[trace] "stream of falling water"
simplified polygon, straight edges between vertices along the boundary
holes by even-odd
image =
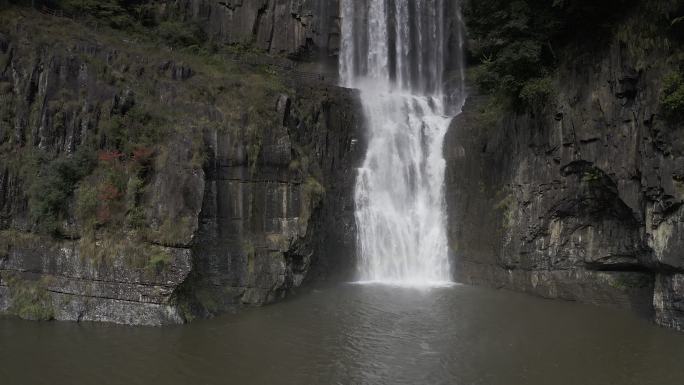
[[[444,82],[446,37],[445,0],[342,0],[342,45],[340,57],[340,74],[343,85],[360,90],[368,134],[368,146],[365,160],[358,172],[355,192],[356,216],[359,250],[359,277],[360,281],[416,286],[443,284],[451,280],[447,244],[444,189],[445,163],[443,155],[443,141],[452,117],[448,113],[443,87]],[[461,87],[458,91],[463,96],[463,65],[456,65]],[[458,30],[456,34],[462,50],[462,33]]]

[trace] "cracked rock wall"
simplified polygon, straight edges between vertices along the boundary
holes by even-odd
[[[334,55],[339,51],[340,41],[339,0],[227,0],[223,1],[203,0],[175,0],[161,2],[163,14],[172,15],[185,20],[193,20],[198,22],[209,36],[221,42],[231,44],[253,44],[258,48],[272,54],[280,54],[303,58],[311,56],[317,57]]]
[[[118,42],[100,34],[89,35],[81,24],[24,10],[10,10],[0,14],[0,168],[0,310],[26,318],[112,322],[125,324],[154,325],[182,323],[199,316],[210,316],[241,305],[259,305],[280,299],[306,281],[350,270],[354,260],[355,234],[353,211],[354,171],[362,153],[358,96],[354,91],[315,82],[290,83],[289,74],[233,61],[205,64],[201,58]],[[47,166],[28,168],[34,158],[39,166],[74,159],[83,147],[96,159],[97,167],[59,198],[65,210],[57,216],[59,233],[42,232],[31,211],[32,188],[49,175]],[[96,172],[109,169],[112,163],[128,178],[122,184],[129,194],[116,194],[116,210],[104,214],[120,215],[121,222],[101,223],[87,230],[79,215],[79,186],[103,186]],[[125,117],[138,109],[164,133],[150,142],[148,170],[137,179],[121,171],[134,166],[137,148],[126,154],[104,151],[120,127],[131,123]],[[97,207],[103,207],[107,189],[94,190]],[[131,225],[132,213],[141,224]]]
[[[684,329],[683,285],[684,257],[682,222],[684,215],[684,185],[682,181],[684,162],[684,137],[680,127],[667,122],[658,115],[661,81],[667,71],[666,52],[654,53],[642,65],[619,40],[615,40],[608,49],[574,57],[561,66],[555,80],[557,95],[546,107],[522,114],[507,113],[495,124],[482,124],[482,116],[488,108],[488,97],[474,95],[469,98],[462,115],[453,122],[445,144],[450,244],[455,264],[454,272],[460,281],[529,292],[542,296],[602,304],[617,304],[652,316],[660,325]]]

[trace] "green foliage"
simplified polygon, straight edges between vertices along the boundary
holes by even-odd
[[[145,224],[145,214],[143,209],[138,206],[146,183],[147,176],[151,169],[155,155],[153,143],[159,139],[160,125],[151,115],[138,107],[134,107],[124,116],[116,115],[101,125],[99,141],[106,146],[115,149],[99,151],[96,165],[88,176],[79,185],[76,196],[74,211],[79,224],[84,231],[91,231],[107,225],[116,227],[127,225],[131,229],[142,229]]]
[[[126,223],[129,228],[136,230],[142,230],[147,223],[146,215],[144,210],[145,209],[139,206],[135,206],[130,209],[127,215],[126,219]]]
[[[59,232],[58,220],[62,219],[67,210],[69,201],[79,181],[91,172],[95,164],[93,153],[84,145],[74,154],[70,156],[62,156],[50,161],[43,162],[39,176],[33,179],[29,189],[29,202],[31,218],[40,231],[55,233]]]
[[[130,154],[125,154],[116,150],[99,152],[97,166],[91,174],[79,183],[74,206],[74,212],[82,231],[89,232],[108,226],[116,228],[127,225],[129,229],[140,230],[145,226],[145,211],[139,206],[141,197],[146,182],[144,178],[150,166],[152,154],[152,149],[140,148]]]
[[[527,105],[534,106],[538,106],[542,105],[552,98],[552,96],[556,93],[551,77],[546,77],[542,78],[536,78],[528,80],[523,86],[520,92],[520,97]]]
[[[584,182],[591,183],[596,183],[600,182],[603,178],[603,173],[599,168],[595,167],[592,167],[588,169],[582,174],[581,180]]]
[[[105,228],[97,232],[86,233],[78,240],[78,254],[84,260],[89,260],[99,266],[111,266],[113,261],[123,261],[128,268],[135,269],[146,277],[151,278],[166,271],[173,261],[173,257],[169,252],[167,248],[147,242],[141,235],[134,232],[123,233],[120,228],[111,229]]]
[[[471,49],[471,54],[482,63],[482,69],[476,73],[475,81],[485,93],[500,93],[511,99],[517,104],[526,104],[545,101],[552,93],[549,77],[554,73],[558,60],[558,52],[570,44],[580,42],[586,46],[597,41],[597,36],[608,36],[609,27],[634,0],[611,0],[598,2],[587,0],[470,0],[464,8],[470,34],[474,39]]]
[[[253,176],[255,174],[258,160],[262,149],[263,141],[263,126],[260,124],[253,124],[248,124],[246,138],[248,145],[247,147],[248,151],[248,160],[250,167],[250,172]]]
[[[157,11],[159,5],[154,2],[137,1],[133,1],[133,5],[128,7],[128,11],[131,16],[136,20],[144,27],[148,28],[157,26],[156,10]]]
[[[146,235],[147,238],[163,245],[172,247],[184,244],[192,235],[194,229],[192,217],[182,217],[173,219],[167,216],[157,230],[149,229]]]
[[[199,144],[199,141],[196,141],[193,145],[193,155],[191,159],[190,165],[195,169],[199,170],[204,168],[207,163],[208,159],[208,155],[204,147]]]
[[[132,175],[128,180],[126,188],[126,198],[128,206],[131,207],[135,206],[139,197],[144,187],[145,181],[137,175]]]
[[[167,253],[163,251],[160,251],[151,256],[147,264],[147,270],[154,274],[159,274],[163,272],[167,269],[171,262],[171,256]]]
[[[517,208],[517,202],[515,196],[511,193],[506,193],[505,191],[501,191],[496,195],[499,196],[505,193],[507,194],[498,202],[494,206],[494,210],[500,212],[502,216],[502,224],[505,229],[509,229],[513,227]]]
[[[313,176],[309,176],[306,180],[303,186],[303,192],[305,196],[310,198],[311,202],[314,203],[314,206],[321,201],[325,194],[325,189]]]
[[[623,291],[636,290],[650,287],[653,283],[652,279],[648,275],[642,274],[618,273],[614,276],[609,276],[607,280],[609,285],[614,288]]]
[[[159,38],[166,44],[174,48],[193,47],[202,47],[207,39],[199,24],[190,22],[172,21],[164,21],[159,24],[156,15],[156,9],[160,6],[154,3],[137,0],[56,0],[54,5],[68,13],[77,16],[94,18],[104,22],[112,28],[121,30],[143,32],[147,35]],[[152,28],[157,29],[150,34]]]
[[[531,0],[506,1],[502,0],[484,0],[482,1],[470,1],[465,8],[470,33],[476,40],[471,53],[482,61],[482,69],[475,74],[478,86],[487,93],[499,92],[517,98],[528,80],[545,77],[556,60],[549,39],[559,28],[559,22],[553,13],[554,7],[546,3],[537,8],[537,1]]]
[[[0,256],[8,255],[12,248],[28,248],[33,247],[37,244],[44,244],[46,243],[44,238],[35,234],[11,229],[6,230],[0,230]]]
[[[641,0],[633,12],[639,17],[633,17],[618,26],[615,32],[617,37],[631,55],[637,70],[645,70],[654,63],[652,59],[654,55],[662,56],[664,52],[675,57],[677,52],[681,52],[681,45],[684,41],[684,26],[677,15],[681,15],[683,5],[680,0]],[[675,58],[675,62],[682,60]]]
[[[173,21],[165,21],[160,24],[158,28],[159,35],[164,42],[170,46],[178,48],[184,47],[201,46],[206,40],[206,35],[198,24]]]
[[[306,228],[313,212],[312,210],[318,207],[325,195],[326,191],[324,186],[313,176],[309,175],[305,180],[301,187],[301,197],[299,218],[300,220],[299,224],[303,232]]]
[[[669,122],[681,122],[684,118],[684,76],[679,72],[673,72],[664,78],[663,90],[661,96],[661,109],[664,116]]]
[[[35,281],[22,279],[17,275],[12,275],[8,274],[2,278],[8,283],[10,295],[10,312],[24,319],[33,320],[50,320],[54,318],[54,311],[51,299],[46,288],[49,281],[45,278]]]
[[[475,122],[477,129],[482,130],[486,132],[494,128],[498,127],[506,111],[510,109],[510,100],[503,98],[501,95],[497,94],[490,97],[486,103],[480,104],[476,104],[477,108],[477,115],[475,115]]]
[[[104,92],[92,95],[79,91],[50,90],[46,106],[39,102],[30,103],[25,143],[12,142],[15,122],[12,85],[0,82],[0,90],[6,90],[8,99],[0,108],[0,131],[11,139],[1,146],[0,163],[17,174],[28,194],[28,209],[37,233],[50,233],[54,236],[79,238],[79,251],[82,256],[106,263],[117,257],[131,255],[131,264],[143,270],[155,252],[140,247],[150,242],[172,245],[188,240],[196,223],[194,217],[161,219],[160,228],[150,229],[146,208],[155,203],[156,197],[145,198],[146,186],[157,172],[166,172],[155,167],[169,151],[171,138],[188,137],[192,139],[192,158],[167,154],[179,167],[196,169],[202,167],[207,159],[203,134],[213,126],[229,129],[233,140],[244,141],[248,148],[250,163],[254,168],[261,152],[264,130],[279,122],[273,107],[279,94],[291,92],[282,84],[281,75],[271,67],[250,65],[227,60],[224,55],[230,48],[209,46],[197,25],[165,22],[160,25],[153,20],[151,11],[156,6],[124,1],[71,1],[58,2],[77,16],[74,21],[63,18],[28,16],[9,10],[0,15],[0,24],[13,31],[21,25],[32,38],[27,44],[59,54],[72,51],[71,43],[85,34],[100,46],[110,47],[118,53],[111,58],[87,51],[75,53],[74,60],[82,61]],[[77,143],[77,153],[67,154],[52,146],[32,146],[33,134],[45,111],[51,115],[54,131],[66,131],[76,118],[89,123],[86,143]],[[171,61],[193,68],[193,77],[181,83],[159,69],[159,64]],[[96,29],[83,27],[81,20],[96,18],[122,15],[124,10],[132,19],[134,24],[115,22],[110,26],[126,30],[114,31],[98,20]],[[159,100],[167,83],[173,83],[174,96],[169,99]],[[215,106],[221,113],[207,117],[206,106]],[[24,60],[27,51],[17,51],[15,60]],[[114,101],[101,97],[112,93],[118,96]],[[183,48],[168,51],[164,45]],[[150,21],[139,21],[143,13]],[[0,244],[0,253],[9,251]],[[70,226],[72,219],[76,219],[76,226]],[[163,264],[162,258],[152,264]]]
[[[156,114],[144,106],[136,105],[123,114],[113,114],[110,119],[104,122],[101,128],[100,133],[104,147],[130,154],[139,147],[144,146],[152,147],[161,140],[164,132],[164,126],[169,123],[160,114]]]
[[[98,193],[96,188],[88,183],[81,183],[76,192],[75,212],[77,220],[84,231],[89,231],[95,228],[97,223],[96,219],[96,215],[99,204]]]
[[[65,11],[72,14],[79,15],[86,15],[107,21],[112,28],[120,29],[129,27],[134,24],[134,19],[126,8],[128,1],[122,0],[58,0],[57,5]]]

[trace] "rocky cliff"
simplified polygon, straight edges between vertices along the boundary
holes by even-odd
[[[339,41],[338,1],[261,0],[216,2],[183,0],[154,2],[151,9],[164,39],[103,27],[102,19],[75,21],[12,8],[0,10],[0,310],[31,319],[88,320],[150,325],[178,323],[245,305],[260,305],[281,298],[308,280],[350,272],[354,263],[355,233],[353,192],[356,167],[364,151],[359,107],[356,92],[320,83],[319,78],[300,75],[279,64],[292,58],[322,63],[337,52]],[[684,330],[684,260],[679,226],[684,216],[684,150],[678,123],[666,117],[661,106],[665,75],[681,70],[671,51],[639,39],[644,19],[633,14],[605,45],[558,53],[559,67],[550,77],[554,91],[545,101],[520,109],[506,109],[495,96],[480,95],[473,89],[462,114],[453,121],[445,142],[449,236],[455,277],[462,282],[524,291],[545,297],[624,306],[652,316],[660,324]],[[454,8],[460,2],[445,2],[449,10],[448,69],[461,61]],[[191,25],[199,26],[213,46],[199,46]],[[252,59],[240,61],[246,50]]]
[[[206,316],[243,304],[263,304],[281,297],[313,276],[324,276],[354,258],[352,171],[360,156],[356,94],[352,91],[310,82],[268,64],[251,65],[228,59],[221,53],[197,55],[103,28],[96,32],[68,19],[43,16],[26,10],[4,9],[0,15],[0,231],[0,310],[31,319],[87,320],[150,325],[180,323],[197,316]],[[225,12],[239,12],[242,3],[221,5]]]
[[[617,33],[608,44],[565,56],[553,78],[554,93],[547,102],[518,112],[505,112],[492,98],[472,92],[461,115],[453,122],[446,143],[450,244],[454,254],[455,274],[460,281],[529,292],[545,297],[624,306],[653,316],[657,323],[684,330],[682,228],[684,193],[682,182],[684,159],[681,124],[666,120],[661,103],[664,76],[678,69],[678,60],[672,60],[672,52],[652,44],[649,49],[638,49],[644,19],[640,14],[623,21],[623,34]]]
[[[261,50],[274,54],[282,54],[302,58],[324,58],[338,53],[340,43],[339,0],[236,0],[218,1],[196,0],[173,0],[160,2],[160,6],[162,17],[169,17],[198,22],[202,29],[211,37],[223,43],[252,45]]]
[[[293,96],[280,95],[274,104],[279,121],[271,127],[263,127],[261,149],[256,164],[249,164],[249,147],[235,135],[214,130],[205,133],[205,141],[209,150],[205,194],[193,251],[195,266],[188,288],[196,304],[209,307],[208,311],[221,311],[236,304],[264,304],[284,297],[289,289],[298,287],[313,275],[337,275],[341,271],[349,271],[355,251],[355,235],[353,191],[356,165],[362,154],[356,113],[359,107],[352,91],[332,87],[321,90],[310,88],[299,89]]]

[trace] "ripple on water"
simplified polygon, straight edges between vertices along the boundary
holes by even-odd
[[[624,311],[532,298],[521,295],[466,286],[434,287],[427,290],[375,284],[345,284],[308,291],[278,304],[179,327],[161,328],[136,328],[97,324],[45,323],[0,319],[0,376],[3,384],[157,384],[326,384],[412,384],[573,385],[635,384],[681,385],[684,377],[684,335],[657,327]]]

